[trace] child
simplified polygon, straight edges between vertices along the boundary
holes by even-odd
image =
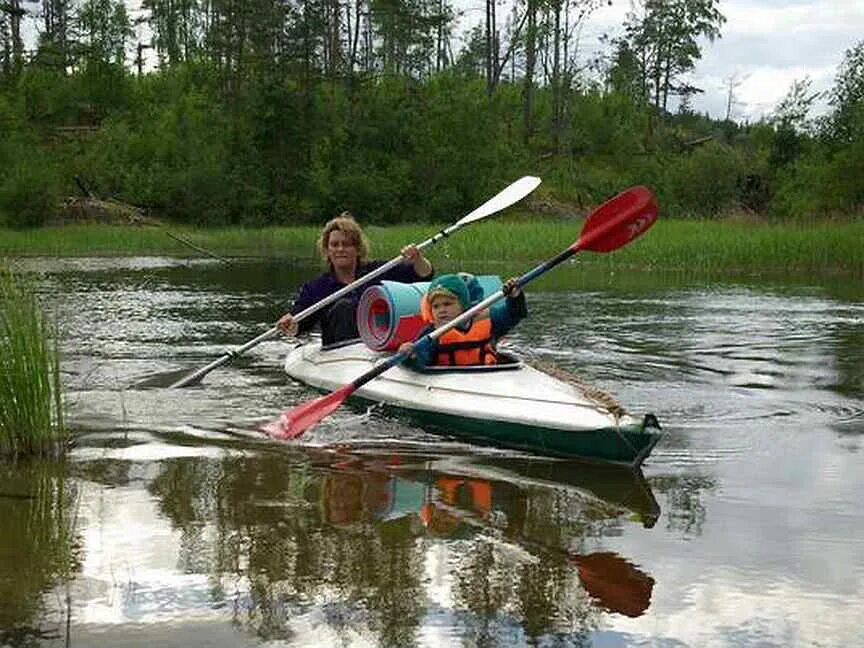
[[[498,355],[496,349],[496,342],[528,314],[524,295],[517,284],[517,278],[507,281],[501,290],[507,295],[504,308],[485,309],[467,321],[449,330],[427,347],[418,348],[413,341],[400,345],[399,351],[410,355],[419,366],[487,365],[498,364]],[[472,305],[469,290],[463,278],[455,274],[446,274],[435,279],[431,282],[424,299],[423,310],[424,318],[431,323],[429,327],[421,333],[419,338],[456,318]]]

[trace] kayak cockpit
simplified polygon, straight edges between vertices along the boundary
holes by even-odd
[[[444,374],[461,374],[465,375],[495,373],[505,371],[520,370],[524,365],[520,358],[510,353],[498,351],[499,363],[492,365],[477,365],[455,366],[450,365],[442,366],[419,366],[412,363],[405,363],[405,367],[419,373],[435,375]]]
[[[414,363],[406,362],[402,365],[404,368],[418,373],[434,375],[446,374],[469,375],[480,373],[497,373],[497,372],[518,370],[524,367],[522,360],[515,354],[498,350],[499,363],[493,365],[439,366],[420,366]],[[358,338],[354,338],[327,345],[320,345],[320,351],[324,354],[333,351],[338,351],[363,342]]]

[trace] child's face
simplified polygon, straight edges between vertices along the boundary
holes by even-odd
[[[451,321],[464,311],[458,299],[447,295],[435,295],[430,303],[432,313],[436,327],[443,325]]]

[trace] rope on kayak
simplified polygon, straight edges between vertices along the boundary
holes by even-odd
[[[617,418],[624,416],[627,412],[622,405],[615,400],[610,394],[596,387],[589,385],[576,375],[551,361],[527,360],[528,364],[535,368],[577,388],[585,398],[604,408]]]

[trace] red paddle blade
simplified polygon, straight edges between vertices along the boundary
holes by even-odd
[[[277,419],[259,428],[272,437],[278,439],[294,439],[313,427],[340,407],[343,402],[353,393],[354,387],[351,383],[334,392],[306,403],[281,414]]]
[[[572,249],[587,250],[598,252],[610,252],[627,244],[647,231],[658,218],[659,208],[655,197],[651,191],[643,186],[636,186],[625,191],[609,200],[591,213],[584,226],[580,238]]]
[[[649,607],[654,583],[654,579],[618,555],[610,552],[600,552],[576,557],[572,560],[577,566],[580,580],[588,593],[606,610],[619,613],[631,617],[641,616]]]

